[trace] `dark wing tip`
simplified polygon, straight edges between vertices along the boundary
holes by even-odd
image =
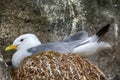
[[[108,24],[103,27],[103,28],[106,27],[104,28],[108,30],[110,26],[110,24]]]
[[[103,35],[104,37],[104,35],[108,30],[110,26],[110,24],[108,24],[106,25],[97,32],[96,34],[100,39]]]
[[[109,27],[110,27],[110,24],[105,25]]]

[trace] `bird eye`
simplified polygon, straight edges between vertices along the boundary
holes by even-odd
[[[23,39],[20,40],[21,42],[25,40]]]

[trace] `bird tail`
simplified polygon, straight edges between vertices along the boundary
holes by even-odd
[[[105,25],[103,28],[102,28],[94,35],[89,39],[92,41],[99,41],[104,35],[108,30],[110,26],[110,24]]]

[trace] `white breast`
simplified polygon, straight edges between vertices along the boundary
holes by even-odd
[[[31,55],[31,53],[26,52],[28,51],[21,50],[23,51],[18,51],[13,55],[12,60],[12,64],[14,68],[18,67],[21,63],[24,58]]]

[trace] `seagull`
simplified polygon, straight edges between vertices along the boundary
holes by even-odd
[[[16,52],[13,54],[12,59],[12,64],[14,68],[15,68],[19,67],[24,58],[33,55],[31,54],[36,54],[42,52],[49,51],[53,51],[61,53],[78,53],[85,56],[90,55],[96,52],[97,51],[102,49],[111,47],[111,45],[109,43],[100,41],[101,39],[108,30],[110,26],[110,24],[105,25],[103,28],[102,28],[95,34],[93,36],[89,37],[87,32],[84,30],[77,33],[63,40],[59,41],[53,42],[42,44],[39,40],[36,35],[30,33],[24,34],[20,36],[14,40],[13,44],[7,47],[6,48],[5,50],[7,51],[16,49]]]

